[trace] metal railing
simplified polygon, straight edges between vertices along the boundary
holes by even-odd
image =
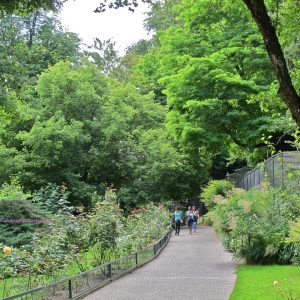
[[[292,173],[296,174],[295,170],[296,171],[300,171],[300,151],[289,151],[287,152],[282,152],[272,156],[268,159],[261,165],[247,172],[243,176],[237,177],[239,178],[235,181],[232,179],[236,177],[234,174],[229,174],[228,179],[232,182],[234,182],[236,187],[242,188],[246,190],[258,186],[265,180],[269,181],[271,186],[280,187],[284,187],[288,181],[290,176]]]
[[[28,300],[46,300],[81,299],[90,293],[100,288],[114,280],[125,275],[142,266],[155,258],[165,246],[169,240],[171,235],[172,229],[170,229],[161,239],[143,249],[124,257],[105,263],[85,272],[80,273],[71,277],[66,278],[51,284],[33,289],[22,293],[4,298],[1,300],[11,300],[15,299]]]

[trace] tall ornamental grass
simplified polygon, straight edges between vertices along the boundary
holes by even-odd
[[[269,264],[274,263],[287,264],[299,261],[299,241],[296,237],[296,233],[292,236],[290,232],[297,232],[297,219],[300,215],[300,199],[299,190],[282,189],[271,187],[265,182],[259,188],[246,191],[241,189],[234,188],[226,193],[224,196],[219,195],[213,199],[216,207],[209,213],[214,226],[221,237],[224,245],[232,251],[237,259],[245,260],[248,263],[254,263]]]

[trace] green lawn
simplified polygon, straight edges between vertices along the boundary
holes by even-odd
[[[255,266],[243,265],[238,268],[237,273],[237,281],[233,292],[231,295],[230,300],[280,300],[284,299],[289,300],[300,300],[300,267],[294,266],[282,266],[278,265],[266,266]],[[278,282],[279,283],[274,285],[274,282]]]

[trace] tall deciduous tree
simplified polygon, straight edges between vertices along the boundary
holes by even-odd
[[[275,27],[269,15],[268,14],[264,0],[242,0],[246,4],[259,28],[264,40],[267,51],[277,76],[279,83],[279,93],[282,99],[286,104],[297,124],[300,128],[300,98],[292,82],[283,53],[281,46],[279,42]],[[127,7],[131,10],[138,6],[139,1],[137,0],[130,2],[126,0],[114,1],[116,2],[105,0],[100,3],[99,7],[96,8],[95,12],[102,12],[109,8],[114,8]],[[147,3],[151,3],[154,1],[148,0],[140,0],[142,2]]]
[[[278,39],[274,25],[267,11],[265,4],[263,0],[243,0],[249,9],[263,37],[266,48],[271,61],[277,76],[279,83],[279,93],[284,101],[291,112],[293,117],[297,123],[298,127],[300,127],[300,97],[297,93],[293,85],[282,49]]]
[[[42,9],[55,11],[61,8],[64,2],[68,1],[66,0],[26,0],[22,1],[16,0],[1,0],[0,3],[0,11],[5,11],[9,13],[26,13],[33,12],[37,10],[42,8]]]
[[[141,63],[135,68],[137,75],[137,85],[144,92],[151,88],[155,93],[157,100],[167,99],[169,111],[167,115],[168,127],[174,136],[181,142],[181,146],[196,154],[198,149],[205,148],[210,152],[209,156],[226,152],[231,144],[238,145],[240,149],[252,151],[260,142],[261,136],[279,130],[272,127],[273,117],[270,112],[264,112],[257,103],[249,100],[255,95],[263,93],[275,78],[272,73],[271,66],[264,48],[260,35],[246,10],[237,5],[232,6],[230,1],[213,1],[186,2],[177,6],[176,11],[178,15],[176,22],[171,26],[158,32],[159,45],[150,50],[143,58]],[[276,118],[282,121],[281,117]]]

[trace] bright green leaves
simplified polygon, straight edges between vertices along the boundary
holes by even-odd
[[[227,63],[221,53],[207,57],[190,59],[186,66],[180,70],[177,74],[163,79],[167,87],[165,91],[168,97],[170,110],[177,110],[182,117],[174,119],[172,123],[169,123],[169,127],[176,126],[177,129],[182,128],[181,138],[184,144],[192,144],[196,147],[206,146],[217,149],[228,140],[230,136],[238,141],[244,132],[238,132],[243,128],[243,124],[250,118],[252,113],[258,111],[253,105],[249,105],[246,101],[249,95],[258,91],[255,82],[248,80],[244,80],[236,73],[226,69]],[[174,122],[183,122],[183,125],[175,126]],[[222,64],[225,68],[221,69]]]
[[[128,197],[134,198],[133,202],[153,199],[158,200],[166,199],[187,193],[189,189],[188,183],[182,184],[185,188],[178,188],[174,193],[174,187],[178,178],[170,175],[177,173],[185,180],[191,181],[186,174],[190,174],[186,158],[177,151],[172,139],[162,128],[165,120],[166,109],[153,101],[153,94],[142,95],[130,84],[124,85],[111,78],[105,77],[95,65],[89,62],[84,61],[80,64],[74,65],[68,62],[61,62],[47,69],[39,78],[37,89],[38,96],[31,99],[30,111],[37,116],[32,120],[35,124],[29,129],[18,133],[17,138],[21,142],[22,154],[26,161],[25,173],[22,178],[28,185],[38,187],[48,182],[54,182],[58,184],[64,182],[68,185],[73,203],[75,198],[86,203],[91,200],[92,192],[97,190],[102,191],[104,186],[113,183],[115,187]],[[151,135],[159,129],[156,136]],[[145,141],[150,142],[146,146]]]
[[[0,11],[5,11],[11,13],[28,13],[42,8],[46,10],[53,10],[55,11],[59,9],[62,5],[64,1],[58,0],[30,0],[25,2],[21,2],[17,0],[8,0],[10,1],[4,0],[0,5]]]
[[[79,39],[75,34],[67,32],[63,32],[59,21],[55,16],[50,17],[43,12],[36,12],[27,16],[21,16],[2,14],[0,22],[2,30],[2,34],[0,37],[0,48],[1,52],[0,56],[1,86],[4,85],[8,88],[18,92],[25,86],[34,84],[38,75],[50,65],[54,64],[61,60],[69,60],[74,62],[80,57],[79,52]]]
[[[57,111],[61,111],[67,120],[75,119],[85,121],[92,120],[100,114],[100,104],[104,102],[103,96],[106,92],[106,81],[104,77],[94,65],[87,63],[77,67],[72,67],[70,62],[62,62],[50,68],[40,76],[38,86],[38,92],[40,96],[38,103],[42,110],[45,109],[44,114],[48,116],[52,115]]]
[[[41,122],[37,120],[30,131],[31,132],[20,132],[17,137],[20,139],[27,150],[30,154],[32,162],[32,167],[37,168],[50,169],[54,167],[57,169],[60,166],[66,166],[70,167],[74,166],[80,156],[80,150],[91,138],[83,132],[83,124],[79,121],[72,120],[69,125],[63,117],[54,116],[49,119]]]
[[[167,127],[183,148],[191,152],[196,152],[203,147],[213,156],[219,153],[226,153],[233,144],[245,148],[245,151],[251,151],[260,144],[260,139],[265,132],[281,130],[276,125],[272,125],[272,114],[268,111],[264,110],[255,102],[250,99],[259,99],[259,95],[263,94],[274,80],[274,76],[263,43],[261,36],[242,2],[217,0],[211,1],[202,0],[200,1],[185,1],[173,8],[179,16],[178,20],[165,29],[158,32],[160,46],[154,49],[145,55],[140,69],[146,77],[151,79],[151,85],[161,89],[167,97],[167,105],[169,109],[167,120]],[[276,110],[281,119],[285,119],[281,111]]]
[[[136,171],[135,184],[139,192],[138,196],[142,198],[146,194],[158,200],[177,199],[188,193],[193,186],[197,186],[204,179],[200,176],[205,174],[205,170],[204,166],[201,174],[201,168],[199,168],[197,173],[186,155],[179,152],[176,148],[172,139],[163,127],[162,128],[154,129],[143,133],[140,139],[140,142],[137,148],[139,156],[138,155],[139,167]]]

